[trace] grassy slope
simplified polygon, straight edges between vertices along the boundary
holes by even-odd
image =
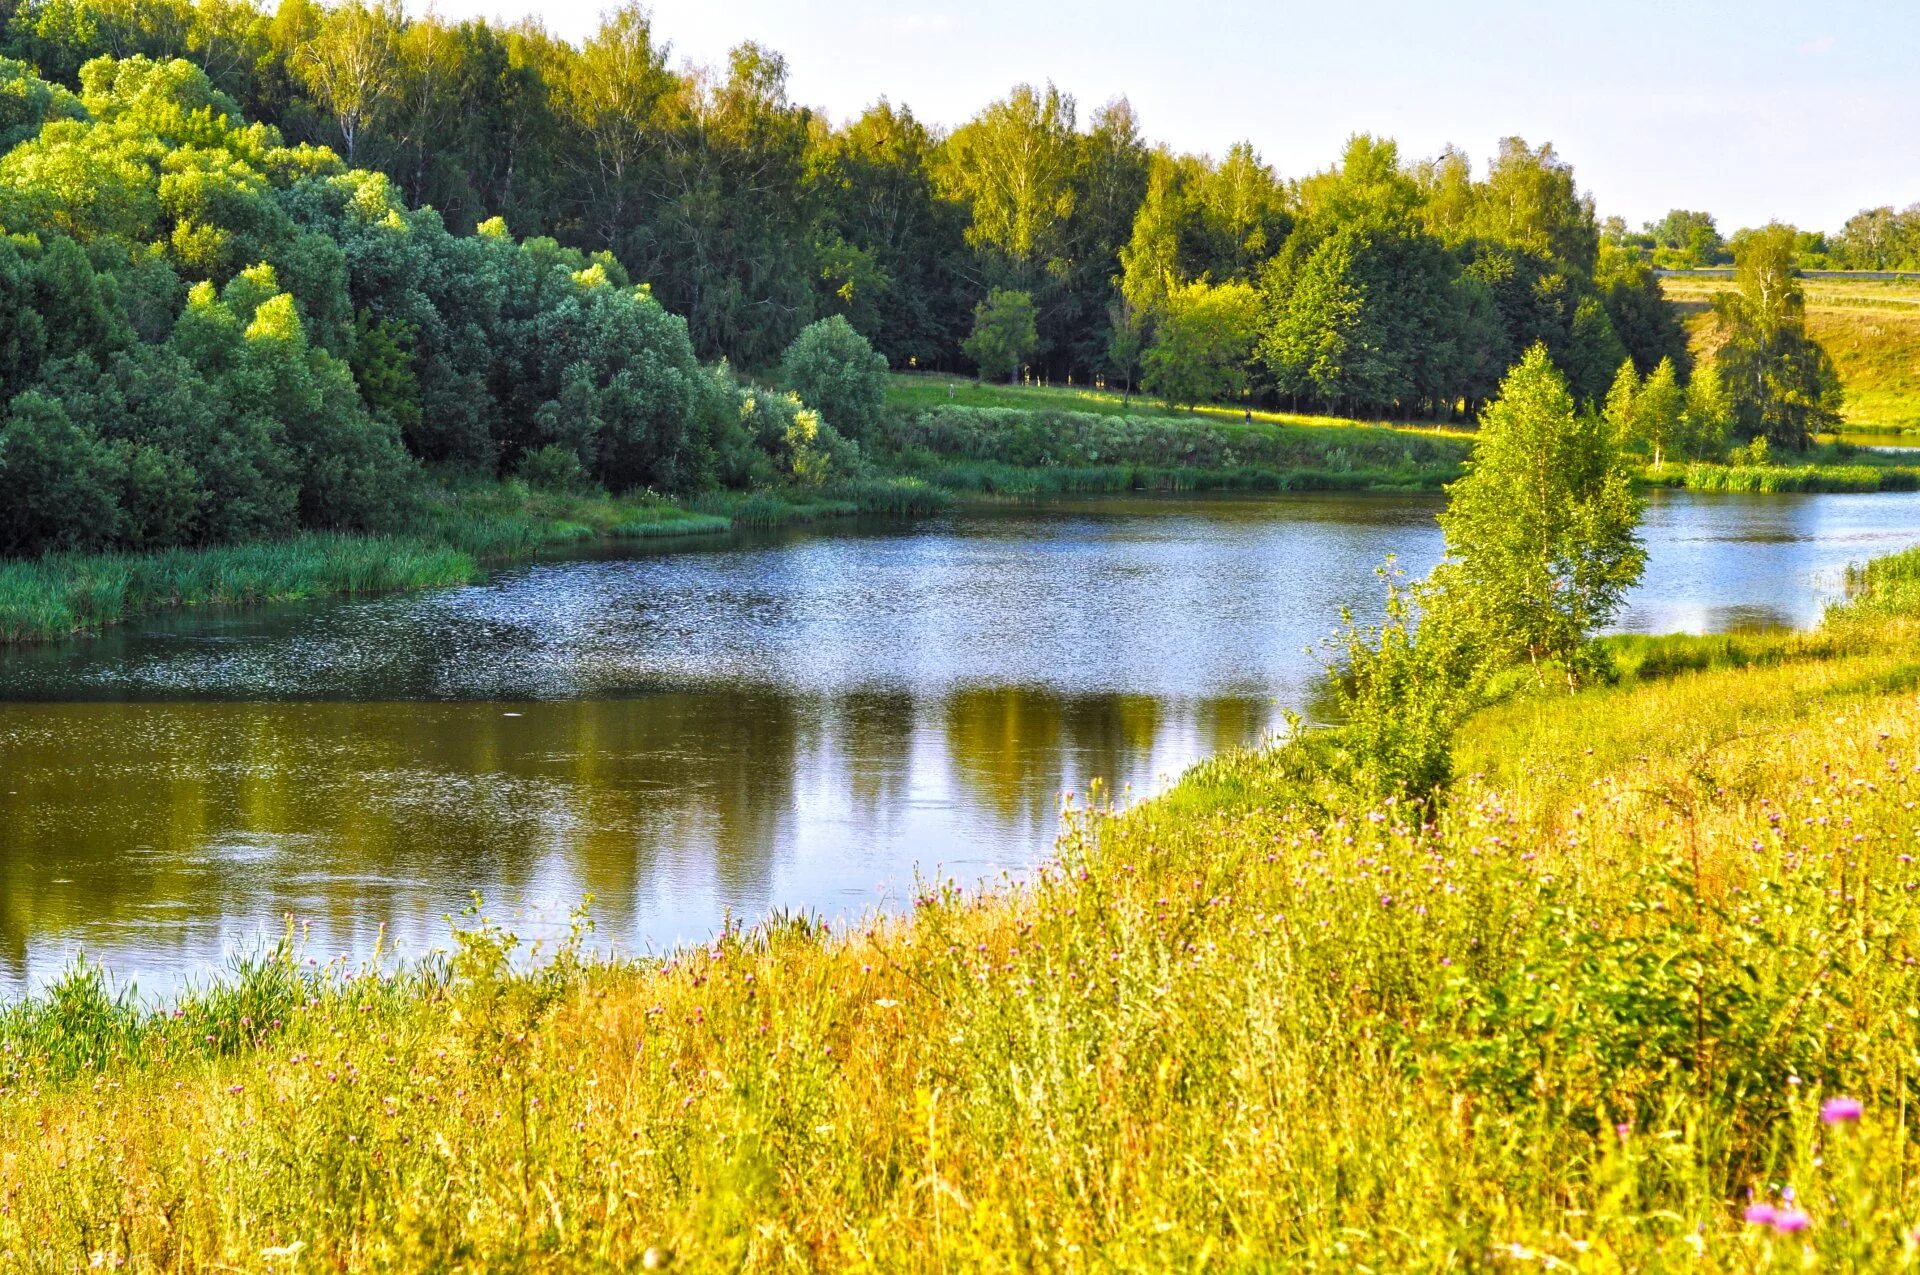
[[[1215,760],[1161,802],[1072,821],[1056,862],[1028,885],[972,894],[934,888],[911,916],[836,932],[791,920],[658,960],[501,975],[497,931],[467,938],[453,979],[369,974],[303,982],[294,962],[269,963],[144,1025],[82,977],[0,1019],[0,1252],[47,1268],[114,1263],[313,1268],[441,1265],[632,1269],[650,1249],[679,1269],[1197,1268],[1472,1269],[1503,1262],[1552,1269],[1887,1269],[1914,1261],[1920,1156],[1905,1127],[1920,1046],[1920,869],[1919,665],[1920,553],[1878,568],[1869,600],[1810,636],[1636,642],[1633,669],[1700,662],[1702,671],[1508,704],[1476,718],[1459,750],[1465,776],[1437,821],[1318,786],[1299,748]],[[1793,1237],[1741,1222],[1741,1208],[1791,1188],[1812,1225]],[[1842,1092],[1865,1102],[1862,1122],[1823,1126],[1818,1104]]]
[[[1186,490],[1201,488],[1431,490],[1458,476],[1471,433],[1424,423],[1401,424],[1262,411],[1213,406],[1178,411],[1138,395],[1129,402],[1116,392],[1059,386],[1009,386],[927,374],[895,374],[888,399],[896,414],[882,460],[957,491],[1021,494],[1067,491]]]
[[[1814,279],[1806,282],[1809,333],[1828,347],[1848,393],[1844,414],[1850,427],[1872,431],[1920,430],[1920,283]],[[1731,286],[1727,280],[1669,278],[1663,283],[1668,296],[1686,311],[1696,350],[1710,348],[1712,341],[1710,303],[1715,292]]]
[[[894,373],[889,391],[889,405],[915,411],[948,406],[1059,411],[1156,419],[1211,421],[1230,424],[1244,422],[1245,410],[1233,406],[1201,405],[1191,409],[1173,408],[1140,393],[1128,399],[1115,390],[1053,385],[1012,385],[977,381],[971,377],[930,373]],[[1442,439],[1470,437],[1471,431],[1425,422],[1366,421],[1357,419],[1256,409],[1250,414],[1257,425],[1292,425],[1318,430],[1385,430],[1398,434]]]

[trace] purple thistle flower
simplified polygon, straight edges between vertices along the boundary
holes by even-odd
[[[1743,1214],[1743,1220],[1749,1224],[1764,1226],[1769,1226],[1774,1224],[1778,1216],[1777,1210],[1771,1205],[1764,1203],[1757,1203],[1747,1207]]]
[[[1829,1098],[1821,1105],[1820,1117],[1824,1124],[1849,1123],[1856,1122],[1862,1117],[1863,1109],[1860,1101],[1852,1097],[1837,1096]]]
[[[1806,1230],[1811,1226],[1811,1219],[1807,1213],[1798,1209],[1786,1209],[1778,1212],[1774,1218],[1773,1223],[1775,1230],[1784,1234],[1791,1234]]]

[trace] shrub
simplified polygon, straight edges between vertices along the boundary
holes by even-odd
[[[780,369],[780,384],[795,393],[842,434],[860,441],[870,437],[883,419],[889,364],[842,316],[835,316],[815,322],[802,330],[785,352]]]
[[[567,492],[580,490],[586,482],[586,472],[576,451],[560,444],[551,444],[528,452],[517,466],[517,475],[532,489],[554,492]]]

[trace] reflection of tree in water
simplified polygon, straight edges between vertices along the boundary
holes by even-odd
[[[946,737],[955,773],[972,796],[1004,819],[1029,823],[1055,819],[1062,792],[1096,777],[1113,786],[1131,781],[1152,749],[1161,724],[1163,707],[1154,697],[1116,694],[1064,695],[1044,689],[1009,687],[960,691],[946,704]]]
[[[228,939],[277,930],[284,911],[312,919],[326,951],[365,951],[383,921],[411,945],[441,937],[440,914],[477,887],[498,915],[531,898],[566,904],[591,889],[610,932],[635,931],[653,903],[701,912],[715,898],[752,913],[772,904],[774,863],[802,839],[807,797],[846,798],[853,819],[888,845],[912,801],[917,752],[949,754],[946,770],[961,804],[953,834],[1025,837],[1042,845],[1055,831],[1060,793],[1097,776],[1117,787],[1152,781],[1155,767],[1258,738],[1271,709],[1256,700],[1163,701],[1131,695],[1065,695],[1027,688],[970,690],[924,705],[905,692],[858,692],[827,700],[738,686],[710,693],[662,693],[622,700],[497,703],[265,703],[57,704],[0,706],[0,978],[16,984],[40,947],[82,945],[112,964],[118,951],[146,966],[204,961]],[[926,845],[899,843],[899,854],[923,854]]]
[[[731,898],[765,901],[773,852],[788,837],[801,718],[790,696],[742,692],[503,706],[470,704],[278,704],[43,705],[0,708],[0,957],[21,968],[34,935],[127,936],[154,953],[208,941],[207,923],[239,917],[269,921],[283,908],[313,919],[324,934],[368,936],[382,920],[431,929],[446,901],[476,887],[495,900],[526,896],[543,885],[571,893],[592,889],[614,911],[634,900],[664,866],[712,881]]]
[[[841,696],[834,704],[836,728],[829,744],[843,752],[845,783],[854,808],[868,823],[881,819],[905,801],[909,783],[909,770],[918,715],[914,697],[904,692],[860,691]]]
[[[1160,778],[1161,746],[1176,738],[1185,742],[1165,762],[1175,767],[1206,754],[1257,742],[1271,727],[1273,708],[1267,700],[1248,697],[1214,697],[1184,700],[1125,694],[1066,695],[1039,688],[1010,687],[959,691],[946,702],[946,738],[953,770],[964,790],[1002,819],[1029,827],[1043,827],[1055,819],[1063,792],[1074,790],[1084,798],[1090,781],[1097,778],[1110,794],[1144,789]]]

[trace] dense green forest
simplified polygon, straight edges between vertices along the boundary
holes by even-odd
[[[840,126],[789,100],[782,58],[748,43],[721,70],[677,70],[640,7],[617,9],[578,47],[539,28],[408,17],[395,5],[284,3],[269,11],[226,0],[47,0],[14,8],[0,50],[0,291],[0,480],[0,552],[202,544],[276,536],[301,528],[375,529],[403,520],[423,469],[670,492],[856,477],[881,443],[880,365],[1146,390],[1174,404],[1233,401],[1403,419],[1475,418],[1521,352],[1542,344],[1580,402],[1615,402],[1657,455],[1715,455],[1733,433],[1796,448],[1833,412],[1838,384],[1799,324],[1791,275],[1806,246],[1786,227],[1735,238],[1745,284],[1724,308],[1716,394],[1690,391],[1688,336],[1653,273],[1661,252],[1605,226],[1554,148],[1508,137],[1482,172],[1458,151],[1412,163],[1389,140],[1357,135],[1328,170],[1285,181],[1245,142],[1212,159],[1153,147],[1124,99],[1082,117],[1071,96],[1022,86],[948,133],[885,101]],[[1780,274],[1786,290],[1744,286]]]

